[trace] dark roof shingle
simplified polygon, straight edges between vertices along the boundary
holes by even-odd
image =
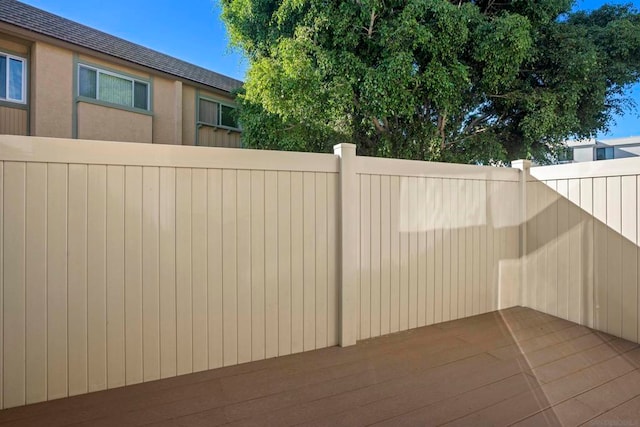
[[[14,0],[0,0],[0,21],[57,39],[99,52],[188,80],[229,92],[241,86],[243,82],[186,62],[75,22]]]

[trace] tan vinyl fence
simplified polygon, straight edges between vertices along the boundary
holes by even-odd
[[[358,266],[359,276],[358,299],[358,340],[474,315],[518,304],[519,258],[519,172],[515,169],[446,164],[361,157],[357,159],[357,170],[359,213]]]
[[[528,215],[526,229],[525,288],[523,304],[544,312],[577,322],[635,342],[640,342],[638,281],[639,275],[638,248],[640,225],[640,158],[624,159],[532,168],[526,189],[526,199]]]
[[[620,309],[637,321],[637,300],[621,298],[636,288],[621,284],[633,272],[613,268],[588,274],[589,251],[625,266],[627,242],[611,233],[617,226],[624,237],[632,230],[634,251],[638,227],[624,215],[630,177],[586,178],[593,186],[581,185],[579,195],[592,210],[578,210],[556,194],[576,197],[573,182],[554,176],[552,187],[533,181],[525,185],[524,174],[517,169],[356,157],[353,144],[336,145],[335,155],[54,139],[3,135],[0,144],[0,409],[324,347],[355,344],[357,340],[523,304],[632,337],[638,330],[615,312]],[[584,227],[593,229],[596,243],[605,238],[608,250],[600,254],[585,235]],[[596,282],[598,311],[580,287],[588,285]],[[611,207],[596,197],[604,184]],[[577,309],[570,303],[577,294],[583,303]],[[616,199],[623,214],[614,219]],[[619,273],[621,286],[610,284]],[[582,251],[575,266],[574,251]],[[556,205],[555,214],[544,207]],[[521,289],[521,273],[527,285]]]
[[[330,155],[46,139],[2,136],[0,140],[0,227],[2,322],[2,407],[10,407],[334,345],[338,343],[337,221],[338,157]]]

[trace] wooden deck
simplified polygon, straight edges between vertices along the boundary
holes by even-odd
[[[326,349],[209,371],[29,406],[0,411],[0,426],[119,426],[142,425],[165,426],[262,425],[282,426],[293,424],[343,426],[379,424],[388,425],[559,425],[635,425],[640,422],[640,349],[638,345],[532,310],[519,307],[363,341],[355,347]]]

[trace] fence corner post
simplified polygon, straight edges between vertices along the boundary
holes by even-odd
[[[520,203],[519,210],[520,214],[519,235],[520,278],[520,283],[518,295],[518,304],[522,306],[526,306],[525,296],[527,287],[527,276],[526,272],[527,256],[527,221],[528,217],[527,208],[527,183],[530,175],[531,161],[521,159],[512,161],[511,166],[515,169],[521,170],[520,177],[520,186],[519,190],[520,196]]]
[[[340,260],[339,266],[340,270],[340,346],[344,347],[356,344],[356,321],[355,317],[356,309],[357,253],[358,208],[357,203],[357,178],[355,166],[356,156],[356,145],[348,143],[334,145],[334,154],[340,158],[340,166],[339,170],[340,182],[339,224]]]

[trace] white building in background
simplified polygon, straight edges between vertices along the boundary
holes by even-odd
[[[567,141],[567,145],[573,153],[572,158],[573,162],[585,162],[599,160],[604,160],[640,156],[640,136],[633,136],[631,137],[608,139],[591,139]]]

